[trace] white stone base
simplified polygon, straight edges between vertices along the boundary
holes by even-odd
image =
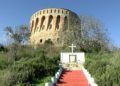
[[[82,64],[78,64],[74,62],[67,64],[61,64],[64,69],[71,70],[81,70],[83,66]]]

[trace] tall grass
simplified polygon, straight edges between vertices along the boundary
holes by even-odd
[[[59,60],[58,62],[59,57],[57,53],[56,53],[52,55],[50,53],[51,57],[49,57],[49,52],[47,52],[45,51],[47,50],[42,47],[38,47],[35,49],[34,47],[26,46],[27,47],[23,46],[25,47],[17,48],[16,54],[14,55],[13,55],[11,51],[6,52],[5,51],[3,55],[1,52],[0,57],[0,84],[3,86],[15,86],[19,84],[24,84],[28,85],[37,83],[37,80],[42,80],[43,78],[54,74],[58,68],[58,64]],[[17,57],[17,59],[14,58],[14,56]],[[8,59],[11,58],[11,60]],[[7,57],[8,56],[10,57]]]
[[[120,64],[119,66],[120,62],[120,58],[119,60],[120,56],[120,54],[117,50],[117,52],[107,53],[93,53],[95,54],[91,53],[90,55],[90,53],[86,55],[86,61],[85,65],[86,67],[90,72],[95,79],[95,80],[99,86],[120,86],[120,72],[119,74],[120,70]]]
[[[38,83],[38,80],[43,81],[45,77],[48,77],[54,74],[58,67],[59,61],[60,51],[62,50],[61,46],[60,48],[58,47],[56,48],[50,45],[51,46],[37,46],[37,48],[32,47],[30,46],[26,46],[18,47],[15,52],[17,53],[14,53],[14,50],[9,50],[9,48],[7,52],[0,52],[0,85],[3,86],[11,86],[22,85],[20,86],[27,84],[27,85],[34,84]],[[109,52],[91,53],[86,53],[86,59],[85,66],[89,71],[91,74],[95,79],[96,83],[100,86],[120,86],[120,65],[120,51],[116,51],[107,53]],[[42,82],[39,82],[40,86],[43,85]]]

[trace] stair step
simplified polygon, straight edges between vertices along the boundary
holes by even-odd
[[[58,84],[57,82],[56,86],[89,86],[87,79],[84,74],[82,70],[71,70],[67,71],[69,70],[64,70],[59,80],[58,79]]]

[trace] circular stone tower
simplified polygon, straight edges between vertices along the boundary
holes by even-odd
[[[50,8],[46,9],[40,10],[35,13],[31,16],[30,23],[30,34],[31,32],[30,39],[30,44],[44,44],[46,40],[51,40],[54,44],[58,44],[56,43],[58,42],[60,38],[59,34],[62,30],[63,32],[63,29],[69,29],[70,25],[72,22],[71,23],[72,18],[78,18],[78,16],[73,12],[67,9],[59,8]]]

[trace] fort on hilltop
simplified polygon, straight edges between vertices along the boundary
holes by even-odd
[[[55,44],[57,44],[60,38],[59,32],[60,34],[62,30],[63,31],[68,29],[70,29],[68,28],[72,26],[69,26],[73,24],[73,22],[71,22],[73,18],[75,18],[79,21],[78,22],[80,21],[76,13],[73,12],[67,9],[59,8],[50,8],[46,9],[40,10],[35,13],[31,16],[30,23],[30,34],[31,32],[30,39],[30,44],[44,44],[46,40],[50,40]]]

